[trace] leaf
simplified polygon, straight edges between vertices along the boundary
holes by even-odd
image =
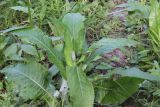
[[[100,65],[96,66],[96,69],[102,70],[106,69],[104,70],[109,70],[114,68],[110,65],[106,63],[101,63]]]
[[[10,60],[21,61],[25,61],[24,57],[23,59],[19,54],[18,56],[18,51],[20,48],[20,44],[18,43],[13,43],[13,44],[9,46],[9,47],[5,49],[3,53],[6,59],[6,60]]]
[[[83,70],[81,69],[83,68],[75,67],[67,67],[67,78],[69,89],[69,93],[71,98],[72,104],[73,102],[73,107],[93,107],[94,97],[94,90],[92,84],[87,78]]]
[[[59,69],[55,66],[53,64],[53,66],[49,68],[49,71],[51,78],[57,74],[59,73]]]
[[[55,101],[55,100],[46,89],[48,86],[47,78],[48,74],[47,69],[43,67],[43,66],[38,63],[34,62],[31,62],[27,64],[19,64],[15,66],[10,66],[3,69],[2,72],[6,74],[7,78],[9,81],[13,81],[19,86],[20,92],[20,96],[24,98],[25,99],[35,99],[41,96],[42,97],[47,96],[53,100],[51,101]]]
[[[79,13],[67,13],[69,14],[65,15],[62,21],[64,24],[65,25],[66,25],[71,34],[71,36],[73,36],[74,40],[78,35],[79,31],[84,28],[84,24],[83,21],[85,20],[84,16],[83,16]]]
[[[31,55],[38,57],[38,54],[36,48],[31,45],[23,44],[21,44],[21,50]]]
[[[4,55],[7,57],[9,57],[16,54],[18,50],[18,49],[20,46],[20,44],[19,43],[15,43],[11,45],[6,49],[5,48]]]
[[[72,58],[72,55],[76,56],[75,55],[75,51],[73,49],[72,38],[70,36],[69,30],[68,32],[66,29],[64,39],[65,43],[64,48],[64,52],[66,64],[69,66],[73,66],[74,64],[75,59]]]
[[[51,37],[52,41],[54,42],[55,41],[59,41],[64,39],[61,37],[57,37],[53,36],[55,37]]]
[[[28,8],[29,7],[19,6],[12,6],[14,7],[9,7],[12,9],[16,11],[21,11],[25,13],[29,13]],[[32,8],[31,11],[32,15],[34,12],[34,10]]]
[[[53,19],[50,20],[52,21],[48,21],[49,24],[52,30],[55,34],[57,36],[64,36],[64,54],[67,65],[72,66],[74,65],[76,59],[76,55],[81,53],[84,49],[85,36],[84,31],[84,18],[81,14],[77,13],[70,13],[66,14],[63,18],[62,21]]]
[[[62,36],[63,38],[64,34],[65,28],[63,23],[59,20],[55,19],[50,19],[48,22],[49,25],[52,31],[55,36]]]
[[[150,7],[149,6],[139,2],[140,1],[128,1],[128,3],[126,3],[116,6],[118,7],[122,7],[127,9],[125,10],[132,12],[130,11],[135,12],[142,14],[141,15],[141,17],[148,19],[149,17],[150,11]]]
[[[4,30],[0,31],[0,33],[5,34],[3,33],[8,33],[12,31],[24,28],[27,28],[27,26],[13,26],[9,28]]]
[[[116,48],[127,46],[129,47],[137,45],[137,42],[136,41],[124,38],[115,38],[117,39],[109,38],[102,38],[102,39],[92,45],[91,46],[89,49],[91,51],[95,49],[97,49],[107,47],[106,51],[110,52],[111,51]]]
[[[61,74],[64,78],[65,76],[65,71],[64,66],[62,61],[63,59],[63,55],[52,47],[52,42],[51,38],[50,38],[43,33],[40,29],[36,28],[26,28],[28,29],[23,29],[17,30],[12,32],[12,34],[17,35],[23,40],[25,40],[36,45],[40,48],[44,50],[47,53],[49,60],[57,66],[61,72]]]
[[[3,53],[7,60],[10,60],[23,61],[27,59],[21,57],[22,55],[22,51],[26,52],[28,54],[33,55],[37,57],[38,57],[38,54],[36,48],[31,45],[17,43],[13,43],[13,44],[6,48]]]
[[[98,100],[100,104],[106,104],[117,105],[122,103],[138,90],[139,86],[139,85],[142,81],[140,79],[134,78],[122,77],[124,78],[121,78],[117,80],[109,80],[101,81],[98,83],[96,84],[99,85],[95,87],[97,87],[97,100]]]
[[[67,13],[69,14],[65,15],[62,21],[65,26],[66,26],[68,31],[67,35],[63,35],[68,37],[65,38],[70,38],[71,40],[69,41],[73,41],[69,44],[73,43],[72,44],[73,48],[76,53],[80,53],[82,52],[85,40],[84,25],[84,20],[85,20],[84,16],[83,16],[79,13]],[[64,41],[67,42],[67,40]]]
[[[149,32],[149,36],[151,40],[152,46],[153,44],[153,49],[158,56],[159,56],[159,51],[160,43],[159,45],[160,39],[160,35],[159,37],[160,33],[160,29],[159,31],[160,25],[159,27],[160,23],[160,18],[159,20],[160,14],[160,3],[156,0],[151,0],[150,4],[151,2],[151,10],[149,18],[149,28],[150,26]]]
[[[141,79],[153,81],[160,81],[160,80],[159,76],[157,76],[150,74],[146,72],[144,72],[137,68],[130,68],[126,69],[118,68],[113,71],[111,71],[104,75],[98,75],[92,78],[94,79],[91,81],[95,81],[103,79],[108,79],[112,77],[113,75],[117,75],[117,74],[121,76],[122,77],[124,77],[137,78]]]
[[[129,47],[134,46],[138,44],[138,42],[136,42],[136,41],[124,38],[115,38],[117,39],[109,38],[103,38],[97,42],[93,44],[89,47],[88,53],[91,53],[87,59],[86,58],[86,63],[88,63],[94,60],[94,58],[100,55],[103,55],[104,53],[108,53],[113,51],[114,50],[118,48],[121,48],[127,46]]]
[[[146,72],[144,72],[137,68],[129,68],[127,69],[116,69],[114,73],[114,74],[118,74],[124,77],[132,77],[137,78],[144,79],[152,81],[160,81],[160,78],[157,76],[152,75]]]
[[[8,41],[6,37],[5,39],[5,37],[0,35],[0,50],[3,50],[5,46],[6,46]]]
[[[151,10],[149,18],[149,26],[151,27],[155,27],[156,25],[156,28],[158,24],[159,26],[160,21],[158,17],[160,16],[160,5],[158,1],[156,0],[151,0]]]

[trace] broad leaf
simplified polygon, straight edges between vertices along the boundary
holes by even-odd
[[[20,49],[20,44],[18,43],[13,43],[13,44],[9,46],[9,47],[5,49],[4,54],[6,57],[9,57],[17,53],[18,49],[19,47]]]
[[[38,54],[36,48],[34,46],[25,44],[22,44],[21,46],[21,50],[31,55],[33,55],[37,57],[38,57]]]
[[[23,61],[26,59],[22,58],[19,54],[18,56],[18,51],[20,48],[20,44],[18,43],[13,43],[13,44],[6,48],[3,53],[7,61],[8,60],[12,60],[19,61]]]
[[[18,35],[21,39],[37,45],[37,46],[45,51],[46,51],[47,54],[49,58],[49,60],[57,66],[61,72],[61,73],[65,78],[65,71],[64,66],[62,61],[63,59],[63,55],[57,51],[52,47],[52,42],[51,38],[50,38],[43,33],[40,29],[36,28],[27,28],[29,29],[25,29],[17,30],[12,32],[14,35]]]
[[[67,79],[69,87],[69,92],[71,99],[71,100],[73,103],[73,107],[93,107],[94,97],[94,90],[92,84],[87,78],[84,72],[81,68],[75,67],[68,67],[67,70]]]
[[[112,77],[113,75],[117,75],[117,74],[123,77],[137,78],[146,80],[155,81],[160,81],[160,78],[157,76],[150,74],[146,72],[144,72],[137,68],[130,68],[126,69],[119,68],[117,69],[113,70],[115,71],[111,71],[104,75],[99,75],[92,77],[92,81],[95,81],[103,79],[108,79]]]
[[[98,82],[96,87],[97,91],[97,98],[96,96],[97,101],[101,104],[112,104],[117,105],[122,103],[133,94],[138,90],[139,86],[139,85],[142,81],[140,79],[134,78],[122,77],[124,78],[121,78],[117,80],[108,80],[100,81]]]
[[[124,38],[115,38],[117,39],[109,38],[102,38],[102,39],[92,45],[91,46],[89,49],[89,51],[93,51],[93,50],[97,49],[101,50],[99,49],[104,49],[105,47],[108,48],[102,51],[103,52],[109,52],[116,48],[127,46],[129,47],[137,45],[137,42],[136,41]]]
[[[122,4],[117,7],[122,7],[127,9],[124,9],[128,11],[131,12],[129,11],[140,13],[142,18],[144,18],[148,19],[149,17],[150,11],[150,7],[149,6],[139,2],[140,1],[136,1],[135,0],[131,1],[128,1],[128,3]]]
[[[118,48],[121,48],[127,46],[129,47],[134,46],[138,43],[136,41],[124,38],[115,38],[117,39],[109,38],[104,38],[95,43],[90,46],[89,49],[88,53],[91,53],[87,59],[86,58],[86,63],[93,61],[93,60],[96,56],[103,55],[105,53],[111,52],[112,51]]]
[[[65,15],[62,21],[65,26],[66,26],[69,33],[69,34],[63,36],[68,36],[66,37],[72,39],[69,41],[72,41],[72,45],[74,50],[77,54],[82,52],[85,40],[84,27],[84,20],[85,20],[84,16],[80,15],[82,14],[76,13],[67,13],[69,14]],[[65,42],[67,42],[66,40]]]
[[[41,65],[35,62],[30,62],[32,63],[24,64],[19,64],[15,66],[10,66],[3,69],[2,72],[6,74],[7,78],[9,81],[13,81],[19,86],[20,92],[20,96],[24,98],[25,99],[33,99],[37,98],[41,96],[42,97],[47,96],[47,98],[50,98],[53,102],[54,100],[54,99],[51,95],[46,89],[48,86],[47,78],[48,74],[47,69],[45,68]]]
[[[115,70],[114,74],[118,74],[124,77],[133,77],[137,78],[144,79],[152,81],[160,81],[160,78],[158,76],[152,75],[146,72],[144,72],[137,68],[129,68],[127,69],[119,69]]]

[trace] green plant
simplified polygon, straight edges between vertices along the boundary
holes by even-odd
[[[156,0],[152,0],[151,3],[151,12],[149,18],[149,28],[150,26],[149,31],[149,37],[150,37],[153,48],[153,49],[156,55],[157,54],[159,57],[159,50],[160,46],[159,41],[160,40],[159,29],[160,28],[159,25],[160,21],[158,17],[160,16],[160,5],[158,1]]]
[[[159,107],[160,104],[159,99],[160,95],[159,91],[160,93],[160,83],[158,82],[156,82],[144,81],[141,85],[140,91],[139,91],[138,95],[139,99],[138,97],[138,102],[140,102],[143,106],[148,107]],[[153,64],[152,62],[152,69],[149,70],[149,73],[150,71],[152,75],[160,76],[160,70],[159,72],[160,68],[159,63],[156,61],[155,60]]]
[[[8,30],[7,34],[11,34],[14,38],[18,37],[9,47],[3,51],[6,60],[12,61],[9,66],[5,67],[1,70],[6,76],[8,81],[13,81],[18,87],[19,91],[19,95],[25,100],[31,99],[35,100],[39,99],[43,99],[52,107],[62,106],[85,107],[93,107],[94,100],[100,104],[119,104],[123,102],[134,93],[136,92],[140,83],[145,79],[155,81],[159,81],[159,78],[157,76],[153,76],[147,73],[143,72],[136,68],[121,69],[123,68],[109,70],[109,72],[103,75],[92,71],[97,66],[93,63],[102,57],[100,56],[105,53],[109,53],[118,48],[135,46],[138,43],[133,40],[122,38],[113,39],[111,38],[103,38],[99,41],[92,44],[88,48],[85,38],[85,27],[84,23],[85,17],[78,13],[68,13],[61,19],[54,21],[50,23],[55,31],[55,35],[61,38],[47,36],[43,31],[36,27],[20,28]],[[58,73],[56,72],[60,72],[60,76],[62,83],[58,88],[52,83],[56,83],[51,78]],[[56,67],[52,67],[53,71],[49,73],[47,68],[54,64]],[[57,100],[60,96],[61,101]],[[42,60],[47,60],[47,62],[43,62]],[[6,30],[2,32],[6,34]],[[120,75],[119,77],[115,77],[116,75]],[[47,54],[43,55],[44,51]],[[53,45],[53,41],[54,43],[54,48]],[[51,76],[48,75],[51,73]]]

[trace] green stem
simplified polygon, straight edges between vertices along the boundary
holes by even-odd
[[[29,20],[31,26],[33,26],[32,16],[31,9],[31,2],[32,1],[28,0],[28,8]]]

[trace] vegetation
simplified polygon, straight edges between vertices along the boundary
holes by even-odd
[[[29,0],[2,0],[0,3],[0,9],[2,10],[0,13],[0,106],[3,107],[89,107],[118,106],[127,107],[131,106],[138,107],[160,107],[160,69],[159,58],[160,54],[159,50],[160,46],[159,41],[159,8],[160,4],[158,0],[153,0],[149,1],[145,0],[128,0],[128,2],[112,0],[46,0],[39,0],[35,1]]]

